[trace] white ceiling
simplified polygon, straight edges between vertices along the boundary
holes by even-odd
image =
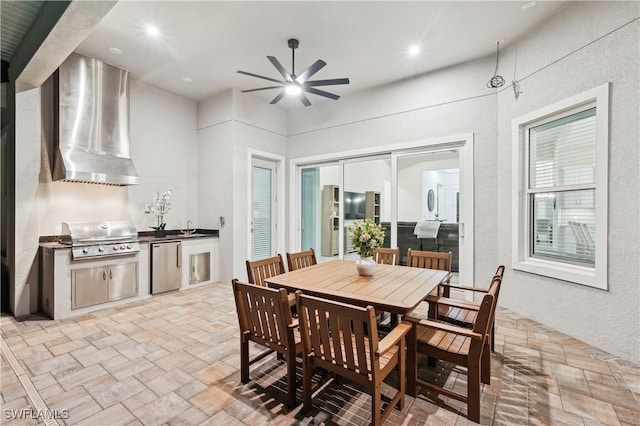
[[[567,2],[536,2],[535,7],[521,8],[529,2],[512,1],[492,2],[431,2],[427,1],[351,2],[298,2],[134,1],[121,0],[76,50],[81,53],[129,70],[135,78],[162,89],[199,101],[229,88],[249,89],[270,86],[270,82],[235,73],[241,70],[279,79],[279,74],[265,56],[274,55],[290,73],[292,53],[286,45],[289,38],[300,39],[300,47],[296,51],[296,69],[298,73],[320,58],[328,63],[313,79],[350,78],[350,85],[321,88],[345,97],[354,92],[389,83],[494,53],[496,40],[504,39],[507,45],[555,13]],[[418,43],[423,51],[416,57],[407,56],[407,47]],[[162,34],[152,38],[145,31],[146,25],[156,25]],[[284,99],[279,105],[289,108],[303,107],[299,101]],[[278,94],[277,89],[255,93],[268,101]],[[335,102],[315,95],[308,95],[311,102]],[[115,56],[107,50],[115,46],[123,53]],[[192,84],[183,82],[183,77],[192,78]],[[487,81],[494,70],[487,70]]]

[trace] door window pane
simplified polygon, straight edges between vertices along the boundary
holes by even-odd
[[[260,259],[272,256],[272,169],[253,166],[253,199],[252,204],[253,208],[252,227],[253,232],[252,255],[253,260]]]

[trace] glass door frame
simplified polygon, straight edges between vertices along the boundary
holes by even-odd
[[[474,188],[473,133],[446,137],[357,150],[332,153],[289,160],[290,169],[289,192],[289,216],[295,220],[290,220],[289,247],[290,251],[299,251],[301,242],[300,224],[301,218],[301,168],[314,167],[339,164],[340,211],[344,212],[343,206],[344,176],[344,164],[353,161],[360,161],[377,157],[391,158],[391,247],[397,247],[398,187],[398,157],[455,149],[459,151],[460,188],[463,193],[460,202],[459,234],[461,259],[459,282],[474,283]],[[344,221],[341,214],[339,222],[339,260],[344,257]]]

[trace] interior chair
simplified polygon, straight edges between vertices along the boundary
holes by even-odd
[[[294,253],[287,253],[287,259],[289,271],[293,271],[311,266],[317,264],[314,248],[309,248],[311,249],[305,251]]]
[[[444,293],[444,287],[476,293],[487,293],[489,289],[485,288],[460,285],[456,284],[445,283],[439,285],[426,299],[429,304],[429,318],[447,322],[462,326],[467,328],[471,328],[475,322],[480,305],[479,302],[455,299],[439,296]],[[491,350],[495,350],[495,322],[491,322]],[[499,265],[494,275],[503,279],[505,265]],[[498,298],[499,292],[496,295]]]
[[[374,261],[379,264],[399,265],[400,249],[398,248],[375,248],[373,255]]]
[[[311,407],[311,377],[315,368],[319,367],[366,387],[372,398],[372,425],[379,425],[387,418],[393,407],[398,406],[401,410],[404,405],[405,383],[405,338],[411,327],[410,323],[402,322],[381,340],[378,339],[374,308],[370,306],[364,308],[305,295],[298,291],[296,296],[303,347],[303,412],[307,412]],[[395,367],[398,371],[399,381],[398,390],[384,412],[382,412],[380,386],[382,382]]]
[[[467,404],[467,417],[478,424],[480,420],[480,401],[481,383],[490,384],[490,326],[494,319],[498,291],[502,280],[499,276],[495,276],[487,292],[483,297],[474,323],[471,329],[432,320],[415,317],[408,315],[404,318],[414,325],[407,336],[408,391],[411,395],[415,395],[418,384],[447,396],[458,400]],[[451,390],[423,380],[418,378],[418,354],[423,354],[433,358],[466,367],[467,371],[467,391],[465,396]]]
[[[410,247],[407,252],[407,266],[421,268],[442,270],[448,272],[447,276],[442,282],[448,283],[451,278],[451,274],[452,252],[437,252],[413,250]],[[449,292],[448,288],[445,288],[445,297],[449,297]]]
[[[249,379],[249,365],[261,359],[275,351],[283,356],[287,365],[287,404],[290,409],[296,405],[296,354],[302,354],[302,345],[296,321],[292,317],[286,290],[282,289],[278,290],[240,282],[235,278],[232,283],[240,331],[241,377],[242,383],[247,383]],[[270,349],[249,360],[249,341],[253,341]]]

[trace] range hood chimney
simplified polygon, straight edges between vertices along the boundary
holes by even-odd
[[[129,72],[94,59],[73,52],[59,68],[42,86],[42,99],[44,135],[50,152],[54,152],[52,169],[53,180],[104,184],[120,186],[138,184],[138,175],[129,154]]]

